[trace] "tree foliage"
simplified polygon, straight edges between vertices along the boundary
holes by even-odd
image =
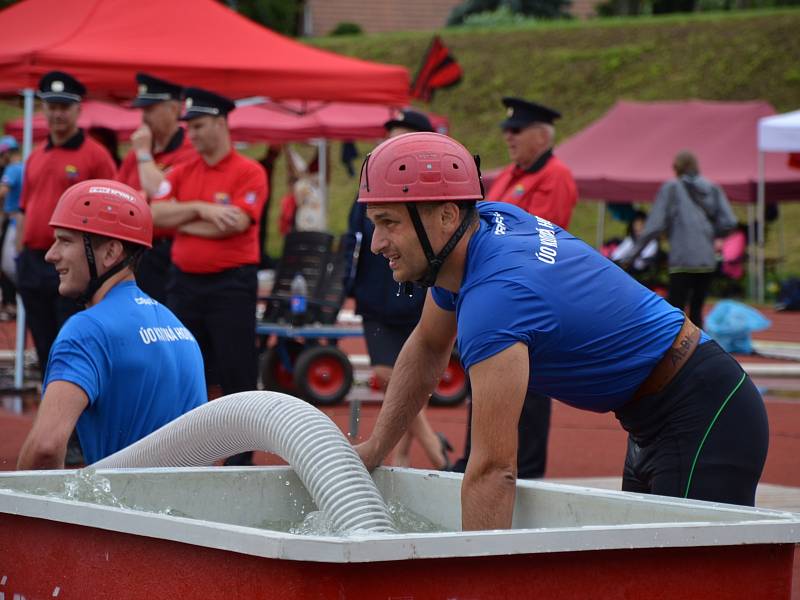
[[[448,25],[462,25],[469,16],[484,13],[490,13],[498,11],[507,11],[513,14],[548,19],[559,18],[568,16],[567,10],[571,4],[571,0],[465,0],[463,3],[454,7],[448,19]]]
[[[300,12],[300,0],[218,0],[246,17],[279,33],[290,36],[296,36],[298,32],[298,20]]]

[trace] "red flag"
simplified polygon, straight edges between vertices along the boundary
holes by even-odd
[[[452,56],[449,50],[438,36],[434,36],[411,86],[410,93],[411,97],[427,102],[431,100],[436,89],[450,87],[461,81],[463,71],[461,67]]]

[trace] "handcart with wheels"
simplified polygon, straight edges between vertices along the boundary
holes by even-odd
[[[347,261],[341,244],[335,249],[332,234],[317,232],[292,232],[286,236],[284,252],[277,269],[271,296],[262,299],[264,312],[256,327],[262,350],[259,370],[262,387],[302,397],[313,404],[323,406],[337,404],[345,398],[353,385],[354,377],[353,366],[347,355],[338,348],[338,341],[344,338],[364,336],[360,323],[341,324],[337,318],[345,297],[344,280]],[[455,352],[430,400],[432,405],[443,406],[457,405],[465,399],[469,392],[469,382]],[[302,273],[307,283],[308,293],[305,323],[293,326],[290,307],[292,278],[298,273]]]

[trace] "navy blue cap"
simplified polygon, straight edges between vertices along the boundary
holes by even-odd
[[[184,89],[183,96],[185,100],[184,113],[179,119],[185,121],[204,116],[225,116],[236,108],[235,102],[225,97],[209,91],[198,88],[193,88],[189,87]]]
[[[434,132],[434,129],[428,117],[424,113],[409,109],[404,109],[397,112],[397,114],[383,125],[387,131],[395,127],[401,127],[418,132]]]
[[[183,90],[182,86],[152,76],[145,73],[140,72],[136,74],[137,90],[137,95],[132,104],[133,107],[139,108],[148,106],[162,102],[172,100],[180,100],[182,96]]]
[[[56,103],[74,103],[81,102],[86,93],[86,87],[72,76],[64,72],[58,71],[52,71],[47,73],[40,79],[38,95],[44,101]]]
[[[520,127],[519,128],[525,127],[533,123],[542,123],[551,124],[557,119],[561,117],[561,113],[546,106],[537,103],[514,97],[504,97],[502,100],[503,105],[507,107],[506,118],[500,125],[503,129]]]

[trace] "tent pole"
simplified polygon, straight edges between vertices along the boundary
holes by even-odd
[[[598,202],[597,227],[596,232],[596,249],[599,251],[602,247],[604,243],[605,229],[606,203],[603,201]]]
[[[25,320],[25,309],[21,298],[18,293],[16,297],[17,303],[16,330],[15,351],[14,386],[16,390],[21,390],[23,386],[24,370],[24,356],[26,327]],[[32,150],[32,125],[34,106],[34,90],[30,88],[25,88],[22,93],[24,100],[23,152],[23,161],[26,161]],[[18,231],[16,235],[22,235],[23,231]]]
[[[329,208],[327,182],[327,168],[328,164],[327,157],[327,143],[326,139],[318,139],[316,142],[318,149],[318,164],[319,186],[323,204],[323,213],[325,217],[326,230],[328,226],[328,212]]]
[[[758,157],[758,179],[757,202],[757,222],[758,232],[757,236],[758,248],[758,292],[757,300],[762,304],[765,300],[765,175],[764,152],[759,150]]]
[[[755,215],[754,217],[755,207],[748,203],[747,208],[748,242],[748,296],[751,300],[755,299],[756,291],[755,279],[756,277],[756,262],[755,223]]]

